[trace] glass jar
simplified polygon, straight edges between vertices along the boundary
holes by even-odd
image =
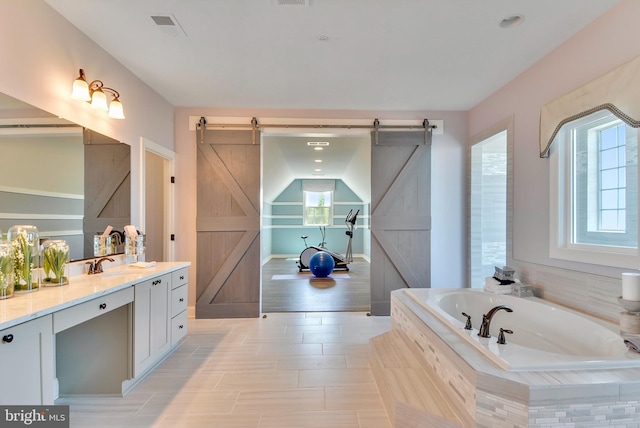
[[[43,277],[42,282],[43,286],[55,286],[64,285],[69,283],[69,246],[65,240],[48,240],[43,243],[42,257]]]
[[[21,293],[35,291],[39,289],[39,277],[38,272],[40,252],[39,235],[37,228],[32,225],[15,225],[10,228],[7,237],[12,247],[13,257],[14,279],[14,289],[15,293]]]
[[[0,300],[12,297],[14,293],[14,284],[13,265],[12,248],[9,242],[0,242]]]
[[[104,236],[103,234],[95,234],[94,237],[94,256],[97,257],[107,256],[112,254],[112,250],[111,235]]]
[[[134,263],[140,261],[145,261],[145,257],[146,243],[145,235],[138,235],[134,237],[130,237],[129,235],[125,235],[125,263],[129,264]]]

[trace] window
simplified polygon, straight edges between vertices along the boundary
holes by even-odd
[[[324,191],[320,192],[314,191],[304,191],[304,226],[324,226],[331,225],[331,222],[333,214],[333,206],[332,202],[333,198],[333,191]]]
[[[493,276],[496,266],[501,267],[506,266],[507,260],[507,130],[503,130],[473,145],[471,149],[471,239],[470,251],[471,263],[471,287],[478,288],[485,286],[485,278]]]
[[[551,249],[552,257],[622,267],[636,266],[635,258],[638,247],[638,231],[637,220],[638,206],[637,159],[637,132],[608,111],[600,111],[566,124],[558,134],[558,151],[551,156],[558,159],[554,162],[557,176],[551,180],[553,198],[552,203],[552,230]],[[624,255],[634,257],[633,261],[619,257]]]

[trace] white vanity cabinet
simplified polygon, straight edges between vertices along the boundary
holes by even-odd
[[[0,391],[0,405],[22,405],[26,404],[43,405],[53,404],[54,396],[53,384],[54,370],[52,319],[51,315],[47,315],[0,331]]]
[[[172,272],[171,309],[171,347],[173,347],[187,334],[187,311],[188,289],[188,269],[185,268]]]
[[[134,305],[134,377],[139,377],[156,364],[169,350],[171,346],[171,308],[170,304],[171,286],[171,272],[164,275],[147,280],[134,285],[135,292]]]

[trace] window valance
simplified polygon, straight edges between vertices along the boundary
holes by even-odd
[[[608,110],[630,126],[636,128],[640,127],[640,56],[630,61],[570,93],[546,105],[541,109],[540,124],[540,157],[547,157],[550,148],[556,136],[564,124],[593,113],[600,110]]]

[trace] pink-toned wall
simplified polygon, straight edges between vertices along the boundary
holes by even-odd
[[[507,117],[514,117],[514,185],[513,260],[604,275],[620,278],[619,269],[564,262],[549,259],[549,159],[539,159],[539,119],[541,106],[571,91],[628,61],[640,54],[640,26],[637,21],[640,16],[640,0],[623,0],[608,12],[600,17],[481,103],[469,111],[469,138]]]
[[[137,225],[140,217],[140,138],[143,137],[167,148],[173,150],[174,122],[174,108],[164,99],[44,2],[37,0],[22,1],[0,0],[0,91],[44,110],[126,143],[132,146],[132,221]],[[126,115],[126,120],[112,120],[102,113],[91,110],[88,105],[70,99],[71,86],[80,68],[84,68],[89,80],[99,79],[120,92]]]

